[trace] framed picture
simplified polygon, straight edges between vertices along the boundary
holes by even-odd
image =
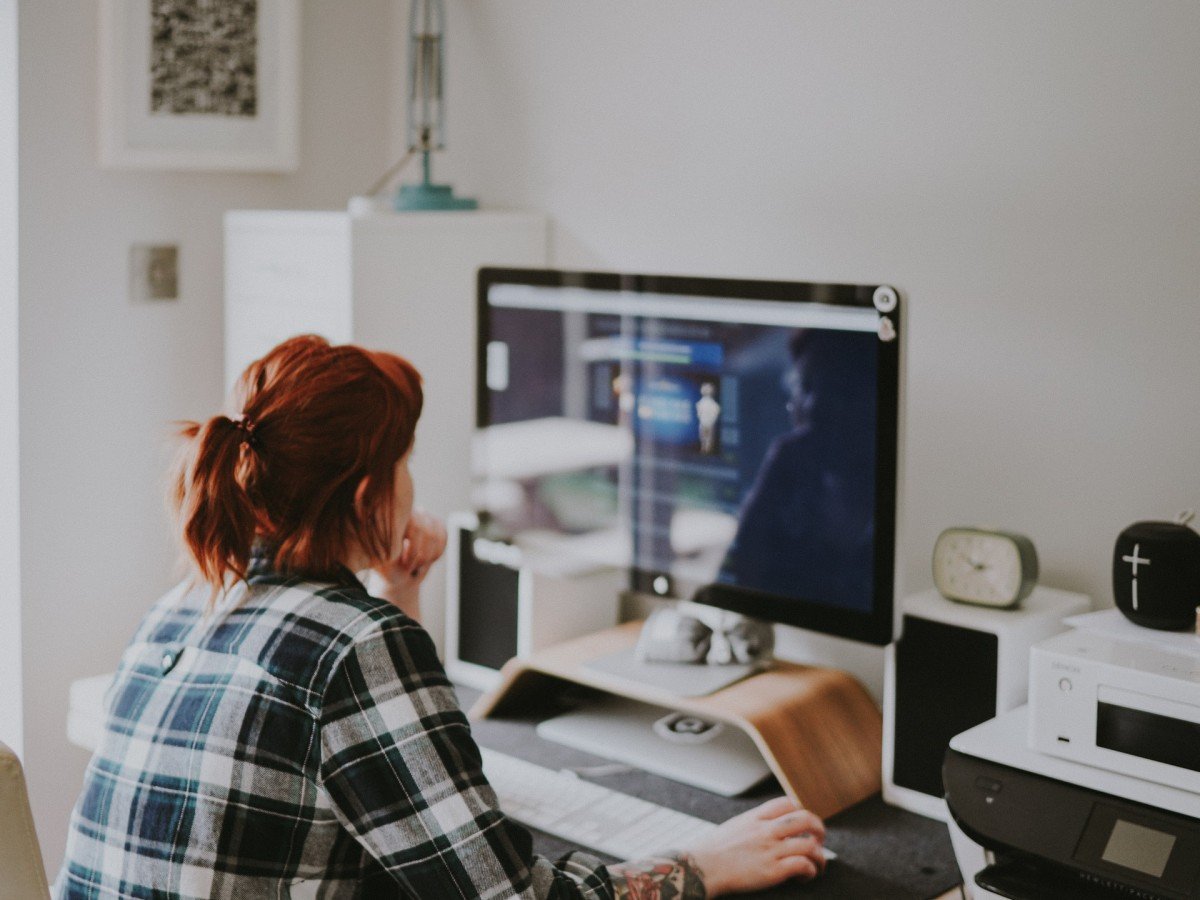
[[[100,165],[114,168],[283,172],[298,166],[299,0],[100,0]]]

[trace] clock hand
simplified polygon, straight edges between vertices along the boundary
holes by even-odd
[[[990,573],[994,570],[986,563],[977,561],[971,556],[960,551],[956,551],[956,555],[958,556],[970,565],[974,571],[980,573],[984,577],[987,582],[999,595],[1003,596],[1007,593],[1005,586],[1001,584]]]
[[[956,551],[956,555],[965,561],[976,571],[981,571],[987,568],[986,564],[977,562],[970,556],[959,551]]]

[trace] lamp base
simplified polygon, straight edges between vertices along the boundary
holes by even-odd
[[[469,210],[478,208],[478,202],[471,198],[457,198],[453,196],[453,188],[448,185],[421,183],[401,186],[394,198],[394,208],[398,211]]]

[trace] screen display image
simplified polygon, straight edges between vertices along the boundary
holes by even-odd
[[[871,304],[869,289],[859,302],[827,303],[753,296],[755,283],[663,278],[631,291],[628,279],[580,276],[575,283],[520,283],[520,273],[485,272],[481,285],[481,437],[477,452],[478,506],[515,541],[579,566],[608,564],[631,569],[640,587],[687,596],[701,588],[704,600],[776,620],[788,620],[780,604],[879,619],[881,594],[887,594],[888,637],[894,533],[897,352],[894,330],[881,337],[880,314]],[[786,292],[787,285],[764,283],[763,294]]]
[[[1127,821],[1117,819],[1101,857],[1105,861],[1128,868],[1156,878],[1161,877],[1165,870],[1172,850],[1176,842],[1176,836]]]

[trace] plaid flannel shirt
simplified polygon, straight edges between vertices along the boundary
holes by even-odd
[[[72,815],[65,861],[53,889],[57,898],[324,898],[611,898],[613,876],[596,860],[579,852],[554,863],[533,853],[530,833],[504,815],[482,772],[480,753],[426,631],[392,605],[370,596],[348,570],[339,583],[315,583],[279,576],[258,562],[213,614],[203,614],[208,588],[180,585],[155,604],[124,653],[107,701],[106,733],[86,772],[83,789]]]

